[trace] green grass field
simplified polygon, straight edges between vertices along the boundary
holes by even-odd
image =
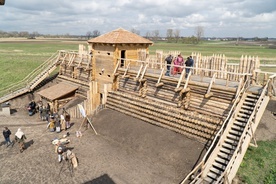
[[[2,41],[0,38],[0,89],[1,89],[11,84],[21,80],[58,50],[78,50],[78,44],[85,44],[87,42],[83,41],[48,40],[48,41],[43,40],[9,41]],[[179,43],[172,43],[158,42],[150,47],[150,54],[155,54],[155,50],[163,50],[165,53],[169,51],[180,51],[183,56],[188,56],[193,52],[197,52],[207,56],[215,54],[225,54],[226,57],[233,58],[239,58],[243,55],[258,56],[263,64],[264,62],[276,64],[276,49],[269,49],[263,46],[243,45],[239,45],[237,46],[228,42],[206,42],[196,45],[190,45]],[[260,183],[276,183],[276,141],[271,141],[267,142],[259,142],[259,148],[250,148],[246,155],[238,174],[244,183],[253,183],[251,184]],[[262,69],[264,70],[276,73],[276,68],[271,67],[267,67]]]

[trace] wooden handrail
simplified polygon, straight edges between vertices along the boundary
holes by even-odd
[[[24,85],[24,87],[28,86],[28,82],[29,84],[32,79],[33,81],[34,76],[38,75],[38,73],[40,73],[42,69],[45,69],[45,67],[49,66],[49,62],[50,64],[53,60],[53,59],[57,58],[57,52],[59,52],[60,51],[56,51],[51,57],[41,64],[34,70],[30,73],[24,78],[22,80],[5,87],[0,90],[0,93],[4,93],[2,94],[8,93],[12,91],[15,91],[22,88]]]
[[[201,165],[203,169],[205,166],[206,162],[208,159],[211,152],[220,142],[221,141],[218,141],[221,135],[227,124],[227,123],[234,114],[234,110],[237,106],[239,101],[240,101],[240,98],[245,91],[245,87],[246,85],[249,81],[248,77],[247,79],[239,93],[239,98],[236,98],[229,112],[227,117],[219,130],[216,135],[211,144],[209,148],[205,154],[202,160],[199,165]],[[182,183],[186,182],[189,178],[186,177],[182,182]],[[197,174],[196,178],[200,176],[201,175],[203,170],[201,172]],[[193,171],[189,173],[190,176],[195,173],[193,173]]]
[[[247,130],[250,125],[254,122],[252,121],[255,116],[257,112],[257,107],[258,109],[262,102],[268,87],[268,82],[265,87],[264,87],[262,92],[257,102],[256,103],[251,115],[248,121],[250,123],[247,123],[243,130]],[[238,153],[240,149],[236,149],[228,163],[232,163],[233,164],[228,164],[224,171],[218,179],[217,181],[220,181],[228,172],[229,174],[232,167],[235,163],[236,156],[240,153]],[[237,146],[237,148],[240,147],[243,149],[243,145],[245,144],[242,144],[247,135],[248,136],[250,135],[245,131],[244,131],[241,137]],[[228,178],[227,179],[228,181]]]

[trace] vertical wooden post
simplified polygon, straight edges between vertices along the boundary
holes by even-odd
[[[99,91],[98,84],[96,81],[92,81],[89,83],[90,91],[89,89],[90,104],[90,108],[92,111],[97,108],[98,105],[99,107],[100,103],[100,95]]]
[[[91,75],[90,79],[91,81],[95,80],[96,74],[96,55],[93,43],[91,47],[92,54],[93,56],[91,61],[92,71],[90,74]]]

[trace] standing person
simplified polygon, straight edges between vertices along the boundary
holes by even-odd
[[[66,129],[69,129],[71,127],[70,118],[70,114],[67,112],[66,111],[63,107],[63,114],[62,112],[63,116],[64,116]]]
[[[177,58],[177,62],[179,66],[185,66],[184,65],[184,60],[181,54],[182,53],[180,53]],[[182,68],[180,67],[178,69],[178,73],[181,73],[182,72]]]
[[[7,147],[13,143],[10,141],[10,139],[11,131],[7,128],[9,127],[4,127],[3,134],[3,135],[5,139],[5,141],[7,145]]]
[[[43,105],[42,101],[39,101],[37,105],[37,112],[39,112],[39,116],[40,120],[43,120],[43,115],[42,117],[43,109]]]
[[[58,114],[58,117],[55,118],[55,123],[56,131],[58,134],[61,130],[61,124],[60,119]]]
[[[48,127],[50,132],[54,132],[55,130],[55,120],[54,116],[50,116],[50,121],[49,119]]]
[[[57,141],[56,147],[56,151],[58,155],[58,161],[59,163],[63,160],[65,159],[64,154],[66,151],[66,146],[64,145],[59,141]]]
[[[188,75],[191,69],[192,68],[187,68],[188,67],[193,67],[194,61],[192,58],[192,56],[189,56],[186,61],[185,64],[186,66],[186,77],[185,75],[186,79]]]
[[[177,74],[182,72],[182,68],[179,66],[183,66],[184,65],[184,61],[182,56],[180,55],[182,54],[178,54],[177,58],[174,60],[174,66],[175,64],[174,69],[174,74]]]
[[[25,135],[21,129],[22,128],[18,128],[17,132],[15,134],[15,141],[18,142],[21,154],[24,150],[25,148],[25,139],[27,139]]]
[[[166,60],[167,70],[165,75],[167,76],[170,76],[170,71],[171,65],[173,58],[173,57],[170,53],[169,56],[166,57],[165,62]]]
[[[62,115],[60,115],[60,121],[61,131],[64,130],[66,130],[66,126],[65,117]]]

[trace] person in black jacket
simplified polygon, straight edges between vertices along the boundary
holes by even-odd
[[[168,55],[165,60],[167,65],[167,70],[165,74],[166,76],[170,76],[170,70],[173,57],[170,53],[169,57]]]
[[[186,68],[186,77],[185,75],[186,79],[191,69],[190,67],[194,67],[192,66],[194,65],[194,61],[192,57],[192,56],[188,57],[187,58],[187,59],[185,63],[186,67],[188,67],[190,68]]]
[[[3,134],[3,135],[5,139],[5,141],[7,145],[7,147],[13,143],[10,141],[10,139],[11,131],[7,128],[9,127],[4,127]]]

